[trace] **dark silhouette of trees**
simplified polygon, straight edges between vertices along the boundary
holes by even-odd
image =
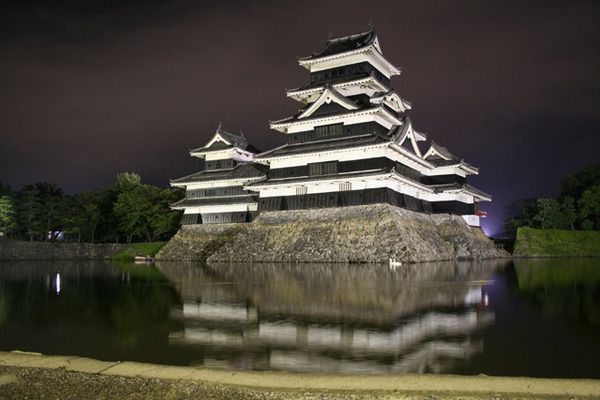
[[[600,164],[586,166],[581,170],[571,175],[561,182],[557,198],[544,198],[521,200],[512,204],[508,211],[511,216],[505,223],[505,229],[511,236],[515,235],[517,228],[525,226],[546,229],[569,229],[574,230],[578,229],[589,230],[600,229]]]
[[[53,184],[43,182],[27,185],[17,192],[13,194],[7,186],[0,184],[0,232],[10,233],[12,237],[29,240],[54,240],[48,232],[59,231],[66,235],[67,239],[88,242],[109,242],[145,240],[152,241],[167,239],[178,229],[180,213],[169,210],[169,204],[182,198],[182,193],[178,190],[160,188],[142,183],[140,176],[134,173],[123,173],[118,175],[115,183],[87,192],[67,196],[61,188]]]

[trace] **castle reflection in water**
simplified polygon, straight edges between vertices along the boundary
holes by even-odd
[[[380,266],[358,265],[290,265],[274,264],[197,266],[165,263],[157,265],[181,295],[181,304],[172,309],[171,318],[181,321],[181,328],[169,334],[169,344],[202,355],[193,363],[204,366],[299,371],[357,372],[448,372],[460,363],[483,351],[482,329],[494,323],[494,314],[488,307],[486,288],[491,282],[494,271],[505,265],[499,262],[471,263],[406,264],[391,271]]]

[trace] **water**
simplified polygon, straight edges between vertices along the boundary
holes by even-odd
[[[294,265],[246,265],[210,266],[170,263],[148,266],[87,262],[0,262],[0,350],[20,350],[56,354],[85,356],[106,360],[123,360],[242,369],[325,372],[397,373],[402,372],[476,374],[547,377],[600,377],[600,260],[591,259],[559,259],[506,262],[417,264],[390,268],[384,266]]]

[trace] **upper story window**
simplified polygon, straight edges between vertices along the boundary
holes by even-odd
[[[236,164],[236,162],[232,159],[222,159],[220,160],[216,160],[206,161],[205,165],[207,170],[224,169],[228,169],[233,168]]]
[[[363,62],[361,63],[353,64],[316,72],[311,74],[311,83],[325,82],[326,81],[339,78],[367,73],[371,73],[382,83],[388,87],[390,84],[390,79],[387,77],[368,62]]]
[[[320,138],[324,137],[342,135],[343,133],[343,124],[341,123],[339,124],[335,124],[322,126],[318,126],[314,128],[315,136],[315,138]]]
[[[309,175],[312,176],[326,175],[337,174],[338,170],[338,161],[330,161],[332,162],[313,163],[308,165],[309,167]]]

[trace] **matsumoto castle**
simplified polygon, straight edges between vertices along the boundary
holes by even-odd
[[[190,150],[191,156],[205,159],[205,170],[171,181],[172,186],[186,188],[186,198],[172,205],[172,209],[183,210],[182,224],[200,224],[250,222],[262,211],[309,209],[385,203],[423,213],[448,213],[461,215],[470,226],[479,226],[478,202],[491,200],[491,196],[467,184],[468,175],[477,174],[479,170],[432,141],[427,145],[427,135],[416,130],[408,114],[412,105],[393,90],[389,81],[401,71],[384,57],[375,31],[371,29],[366,32],[327,40],[323,49],[307,57],[299,58],[299,64],[310,72],[310,83],[287,91],[287,96],[301,103],[303,108],[295,115],[269,123],[271,128],[287,136],[287,144],[261,153],[242,135],[235,135],[218,128],[212,138],[202,147]]]

